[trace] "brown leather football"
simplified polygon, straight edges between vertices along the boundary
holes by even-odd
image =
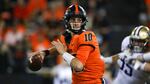
[[[42,60],[40,56],[35,55],[35,57],[34,55],[31,59],[32,61],[32,64],[29,60],[28,63],[28,68],[33,71],[37,71],[41,69],[42,65]]]

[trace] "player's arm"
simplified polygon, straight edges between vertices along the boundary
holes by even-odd
[[[150,62],[150,52],[144,54],[140,55],[142,54],[139,55],[135,54],[136,55],[138,56],[135,56],[127,57],[127,60],[137,60],[141,61]]]
[[[111,64],[117,62],[118,58],[119,60],[119,56],[120,55],[116,54],[109,57],[107,57],[101,56],[101,57],[104,61],[106,64]]]
[[[141,70],[146,72],[150,72],[150,62],[145,62],[143,63],[137,60],[135,63],[134,68],[136,70]]]
[[[150,62],[150,52],[146,53],[141,56],[139,56],[138,55],[137,60],[141,61]]]
[[[144,71],[149,72],[150,72],[150,63],[146,63],[144,69]]]
[[[29,55],[28,64],[28,68],[33,71],[37,71],[41,69],[43,63],[44,57],[49,55],[50,54],[54,53],[56,50],[56,48],[54,47],[52,47],[47,50],[40,51],[34,52],[30,54]]]
[[[41,62],[42,60],[43,62],[43,59],[47,56],[51,54],[58,53],[55,47],[53,46],[48,49],[40,51],[30,53],[28,56],[29,56],[29,61],[33,61],[31,59],[36,56],[42,58]],[[64,37],[61,35],[57,37],[59,38],[58,39],[62,40],[63,39],[60,39]]]
[[[116,63],[118,59],[123,58],[125,56],[123,52],[120,52],[120,53],[107,57],[101,56],[101,57],[107,65],[108,64]]]
[[[32,62],[32,58],[36,56],[40,57],[42,62],[44,58],[44,57],[48,56],[48,55],[53,53],[56,52],[56,48],[54,47],[52,47],[46,50],[41,51],[33,52],[29,54],[29,61]]]
[[[82,62],[77,58],[70,54],[71,53],[66,52],[65,47],[59,40],[57,41],[53,41],[52,43],[56,48],[59,53],[63,58],[71,67],[72,68],[76,71],[78,72],[82,71],[84,67]],[[87,50],[86,52],[88,52]]]
[[[83,71],[85,63],[91,51],[93,51],[93,47],[92,47],[88,45],[82,45],[78,47],[80,48],[78,48],[76,57],[75,57],[69,53],[65,51],[63,44],[59,41],[58,42],[54,41],[52,43],[56,48],[59,53],[60,53],[63,58],[71,67],[74,71],[79,72]]]

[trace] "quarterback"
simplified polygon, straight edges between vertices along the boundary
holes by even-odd
[[[65,31],[60,37],[57,41],[52,41],[53,47],[48,50],[38,52],[32,56],[29,59],[32,64],[33,61],[35,61],[31,59],[35,56],[40,57],[38,58],[42,59],[48,54],[52,54],[52,51],[57,51],[70,66],[72,70],[72,77],[73,81],[72,84],[102,84],[103,80],[104,68],[104,61],[99,57],[100,55],[100,50],[99,48],[97,39],[95,34],[91,31],[87,31],[85,27],[86,26],[87,18],[85,10],[80,6],[76,4],[75,5],[71,5],[66,11],[64,17],[64,21],[66,30]]]

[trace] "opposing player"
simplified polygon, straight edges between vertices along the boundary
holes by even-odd
[[[114,84],[145,84],[146,80],[148,80],[148,76],[150,76],[150,74],[147,72],[150,72],[150,63],[146,62],[142,62],[135,60],[125,60],[129,57],[132,57],[137,58],[137,56],[140,56],[148,52],[149,52],[149,45],[148,47],[150,37],[149,34],[150,31],[148,27],[144,26],[139,26],[135,28],[132,32],[130,36],[128,36],[123,40],[122,45],[122,52],[113,56],[108,58],[104,58],[104,59],[106,63],[117,62],[120,68],[116,78],[115,79],[113,83]]]
[[[66,30],[60,37],[60,39],[56,41],[54,41],[51,43],[55,46],[54,47],[48,50],[43,51],[35,53],[34,56],[31,56],[30,60],[32,64],[32,57],[37,56],[40,58],[42,58],[48,54],[52,54],[52,51],[57,50],[58,52],[63,58],[70,66],[72,68],[73,80],[73,84],[102,84],[102,80],[104,72],[104,64],[103,60],[98,56],[100,56],[100,52],[97,39],[96,38],[95,34],[91,31],[86,31],[86,28],[85,28],[87,20],[86,12],[85,11],[81,6],[77,5],[72,5],[66,10],[65,14],[64,19]]]

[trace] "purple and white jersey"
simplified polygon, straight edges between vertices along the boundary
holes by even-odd
[[[140,70],[135,70],[134,68],[134,64],[132,62],[134,61],[130,61],[128,62],[124,60],[126,59],[125,56],[120,56],[120,58],[117,63],[118,63],[119,67],[118,73],[114,81],[113,80],[113,84],[145,84],[145,81],[149,79],[148,78],[150,75],[150,73],[145,72]],[[132,56],[137,56],[141,54],[141,55],[145,53],[132,53],[129,51],[125,51],[128,50],[129,40],[129,36],[127,36],[127,38],[126,36],[122,42],[122,44],[121,49],[123,54],[119,54],[121,55]]]

